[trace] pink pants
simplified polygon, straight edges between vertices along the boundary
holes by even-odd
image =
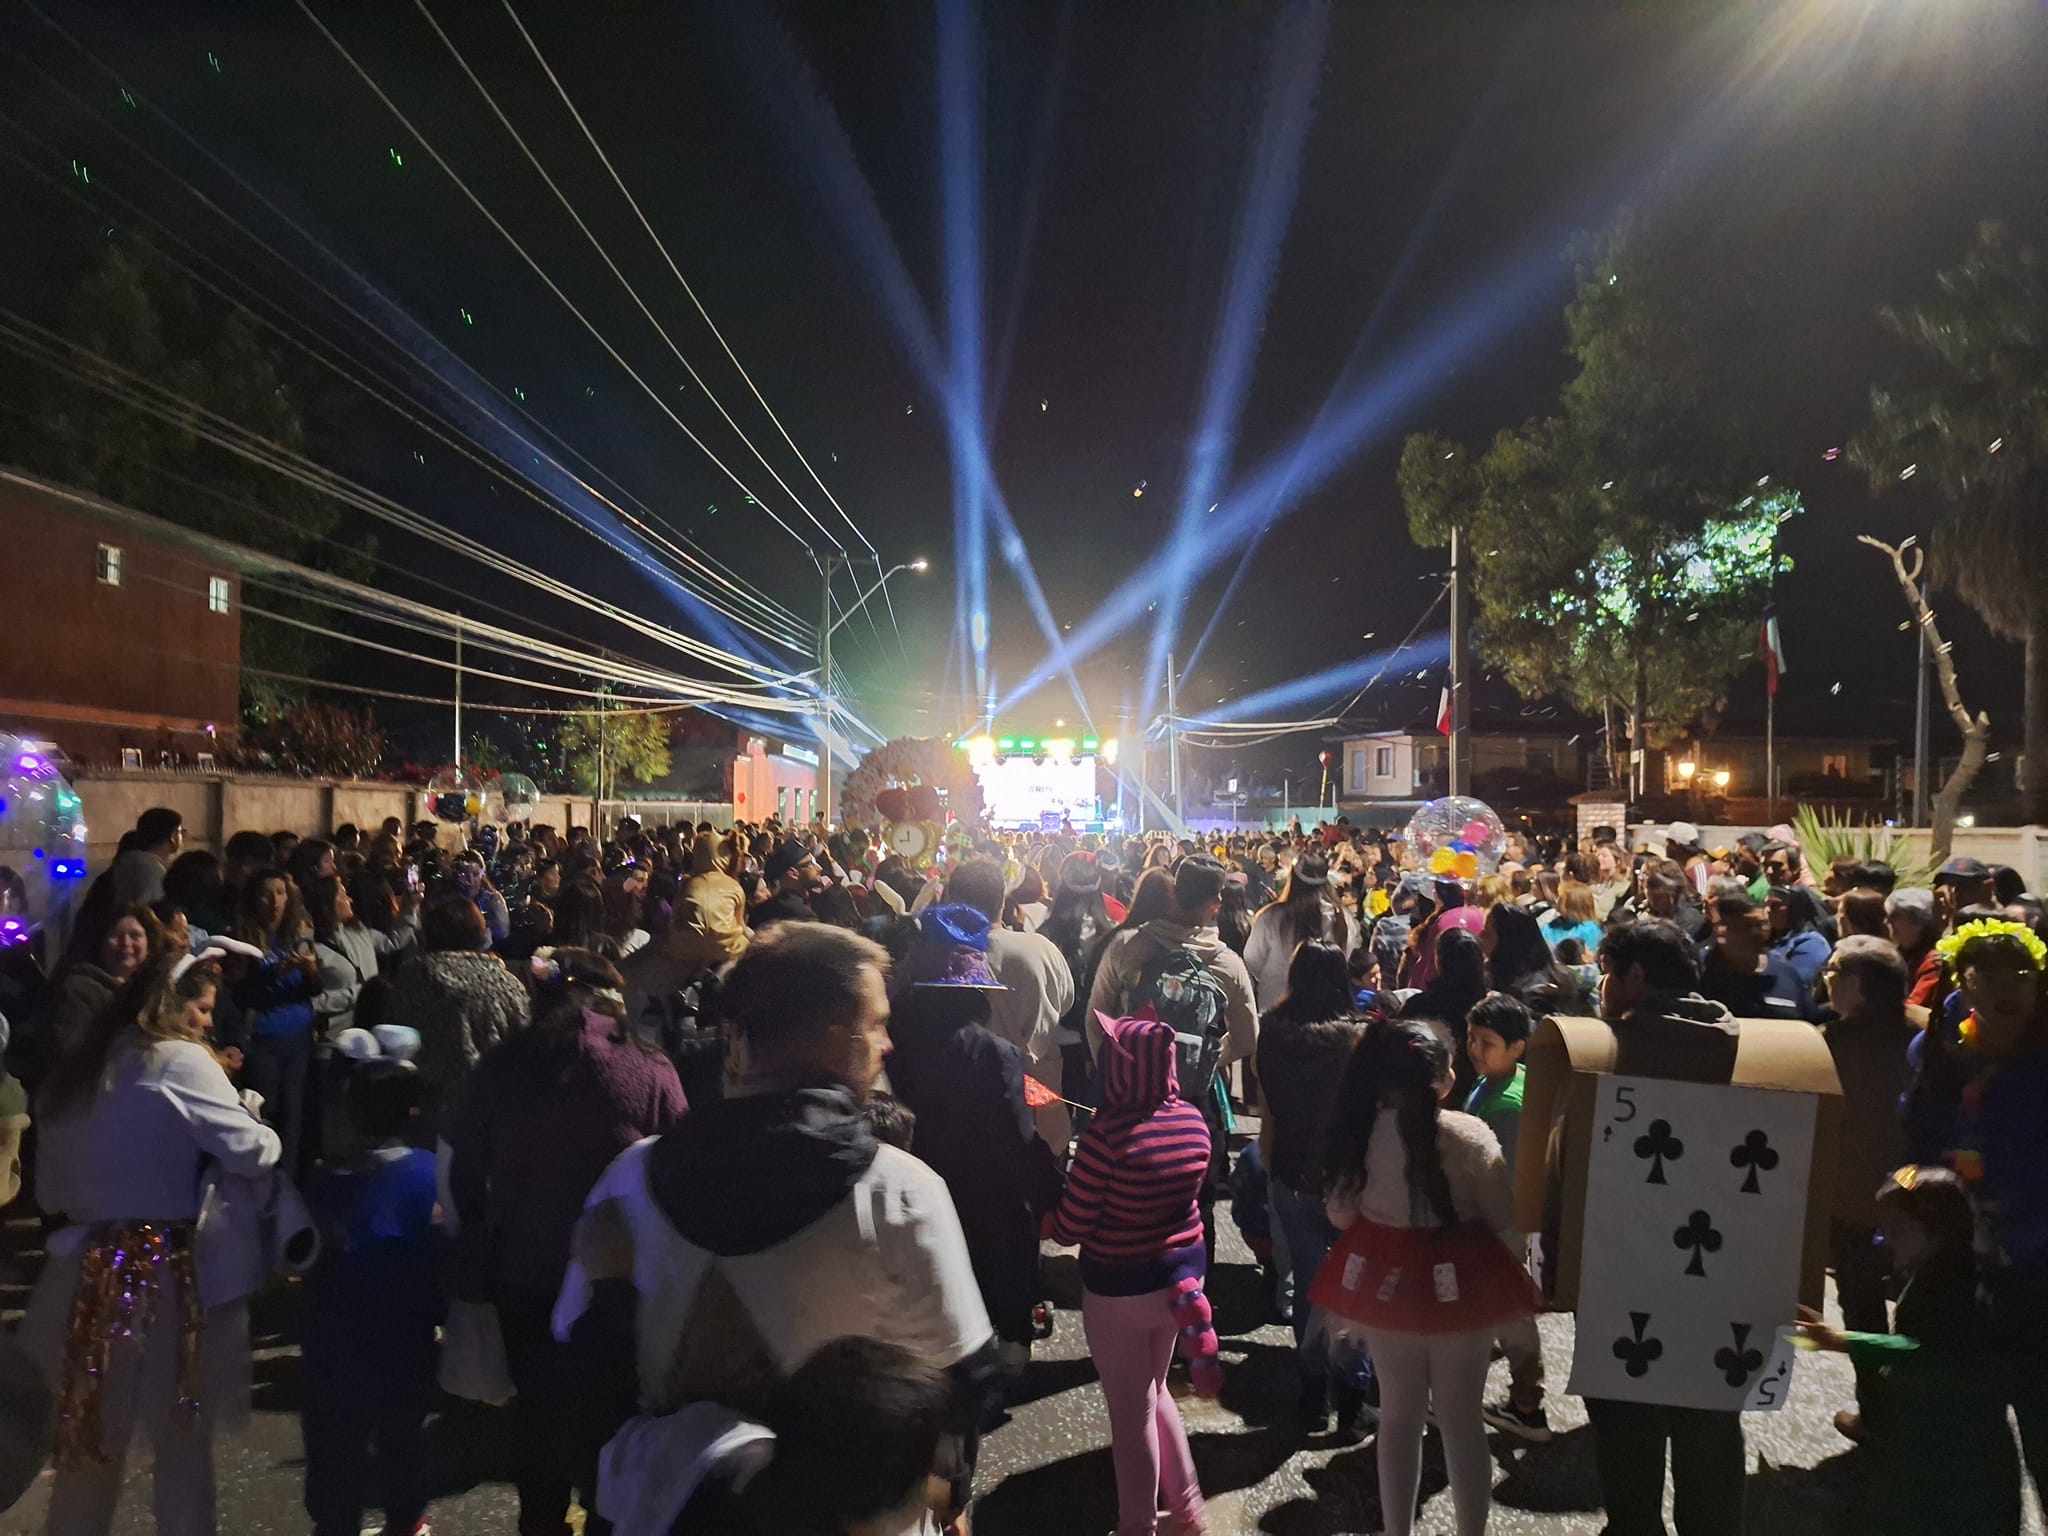
[[[1084,1291],[1083,1324],[1108,1408],[1119,1510],[1115,1536],[1151,1536],[1160,1531],[1185,1536],[1202,1531],[1204,1504],[1180,1414],[1165,1382],[1178,1335],[1170,1310],[1171,1291],[1162,1290],[1131,1297],[1107,1297]]]

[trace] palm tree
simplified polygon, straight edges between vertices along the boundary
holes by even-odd
[[[1986,223],[1962,262],[1936,274],[1936,296],[1912,307],[1881,310],[1882,319],[1930,365],[1919,384],[1898,393],[1872,387],[1872,421],[1851,446],[1851,456],[1868,470],[1878,491],[1916,474],[1931,479],[1947,504],[1932,537],[1933,579],[1972,605],[1996,633],[2025,645],[2024,719],[2026,784],[2023,811],[2028,823],[2048,823],[2048,267],[2034,250],[2014,242],[2002,226]]]

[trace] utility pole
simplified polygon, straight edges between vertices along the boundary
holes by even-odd
[[[835,552],[825,552],[819,557],[823,579],[819,634],[819,761],[814,800],[820,808],[818,814],[829,829],[833,814],[833,756],[832,634],[833,626],[831,585],[835,566],[841,557]]]
[[[1912,824],[1917,827],[1930,825],[1930,675],[1934,662],[1927,623],[1916,624],[1918,639],[1918,656],[1915,725],[1913,813]]]
[[[1174,656],[1167,657],[1166,689],[1169,759],[1169,784],[1174,816],[1177,823],[1185,824],[1182,788],[1180,737],[1177,709],[1176,665]]]
[[[1450,542],[1450,600],[1451,730],[1448,758],[1448,793],[1455,796],[1470,793],[1470,707],[1467,597],[1465,583],[1463,539],[1459,530],[1453,527]]]
[[[454,765],[459,769],[463,762],[462,705],[462,631],[458,621],[454,633]]]

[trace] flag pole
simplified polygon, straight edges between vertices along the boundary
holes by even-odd
[[[1767,678],[1766,753],[1766,775],[1767,823],[1776,824],[1775,732],[1775,713],[1776,689]]]

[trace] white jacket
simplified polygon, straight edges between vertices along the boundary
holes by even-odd
[[[1297,943],[1289,938],[1280,904],[1276,902],[1263,906],[1254,917],[1244,955],[1261,1013],[1270,1010],[1286,992],[1288,974]],[[1344,946],[1347,957],[1360,946],[1360,932],[1355,913],[1340,908],[1344,926]]]

